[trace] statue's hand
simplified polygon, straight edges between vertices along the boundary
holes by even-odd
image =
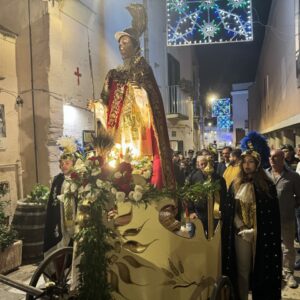
[[[87,107],[90,111],[94,111],[97,107],[98,101],[94,100],[88,100]]]

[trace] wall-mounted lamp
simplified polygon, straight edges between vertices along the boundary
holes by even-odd
[[[23,100],[19,95],[18,95],[16,99],[16,105],[19,106],[23,106],[24,101]]]

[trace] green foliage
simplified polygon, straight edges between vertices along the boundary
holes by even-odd
[[[220,191],[220,185],[219,181],[214,181],[216,182],[210,181],[209,180],[202,183],[197,183],[193,185],[186,185],[181,188],[180,187],[177,191],[177,198],[181,200],[182,201],[190,201],[195,203],[199,202],[203,199],[207,198],[208,196],[213,194],[216,192]]]
[[[40,184],[36,184],[33,188],[30,194],[26,196],[25,202],[33,203],[42,204],[46,206],[49,196],[50,191],[48,187],[44,185]]]
[[[78,244],[77,255],[81,255],[80,259],[79,268],[80,272],[79,285],[78,289],[79,293],[78,300],[108,300],[112,299],[110,294],[111,290],[108,282],[107,275],[108,262],[107,257],[109,251],[111,251],[112,247],[108,242],[108,238],[112,236],[111,232],[103,223],[104,206],[108,199],[103,192],[95,201],[89,202],[83,200],[79,205],[79,215],[82,215],[81,222],[82,226],[75,238]]]
[[[7,203],[8,202],[0,201],[0,252],[4,250],[8,247],[13,244],[17,237],[17,233],[14,229],[13,231],[8,225],[7,227],[7,218],[5,215],[4,211],[4,207]]]

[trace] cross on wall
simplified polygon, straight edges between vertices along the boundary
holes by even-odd
[[[80,77],[83,75],[79,72],[79,68],[78,66],[75,73],[74,71],[74,75],[78,76],[77,77],[77,85],[80,85]]]

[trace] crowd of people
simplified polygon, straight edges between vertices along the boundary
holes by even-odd
[[[233,149],[227,146],[222,149],[220,160],[215,143],[210,149],[198,151],[189,150],[186,157],[178,151],[173,153],[173,168],[170,155],[168,134],[162,99],[152,71],[145,59],[141,56],[139,38],[146,28],[129,28],[115,34],[123,61],[123,65],[108,72],[99,104],[103,109],[107,131],[113,133],[116,142],[133,143],[139,150],[140,155],[152,156],[153,168],[151,183],[158,188],[174,188],[174,176],[178,186],[191,185],[208,179],[220,182],[220,200],[222,227],[222,266],[223,274],[228,276],[233,284],[237,294],[237,299],[247,300],[251,288],[253,300],[274,300],[281,299],[281,290],[282,274],[289,287],[294,288],[298,286],[293,274],[295,268],[300,270],[300,261],[295,262],[294,239],[300,240],[300,174],[300,144],[296,152],[291,145],[285,145],[278,149],[264,151],[254,147],[261,138],[259,134],[252,135],[253,139],[246,140],[247,149]],[[65,179],[70,175],[74,162],[73,156],[65,156],[60,159],[61,173],[54,179],[48,204],[45,235],[45,255],[58,247],[72,244],[72,235],[74,228],[74,217],[76,213],[76,202],[69,205],[57,201],[57,196],[63,192]],[[202,221],[204,231],[207,231],[207,217],[201,204],[188,204],[188,213],[191,219],[198,218]],[[213,161],[213,173],[207,174],[207,168],[209,161]]]
[[[230,277],[241,300],[248,299],[248,290],[252,290],[253,299],[281,299],[281,280],[284,279],[289,288],[297,288],[298,284],[294,277],[294,269],[300,270],[300,260],[295,262],[295,243],[300,241],[300,145],[295,149],[290,145],[284,145],[279,149],[268,150],[268,161],[262,161],[262,157],[267,155],[261,155],[251,147],[245,151],[227,146],[221,149],[219,159],[216,151],[206,149],[196,152],[189,150],[187,158],[180,152],[173,152],[173,162],[177,184],[179,185],[203,182],[208,178],[205,169],[209,160],[213,160],[214,170],[211,180],[218,180],[221,185],[221,200],[223,229],[222,249],[223,274]],[[189,206],[189,212],[192,219],[198,217],[203,223],[204,230],[207,230],[207,220],[197,207]]]

